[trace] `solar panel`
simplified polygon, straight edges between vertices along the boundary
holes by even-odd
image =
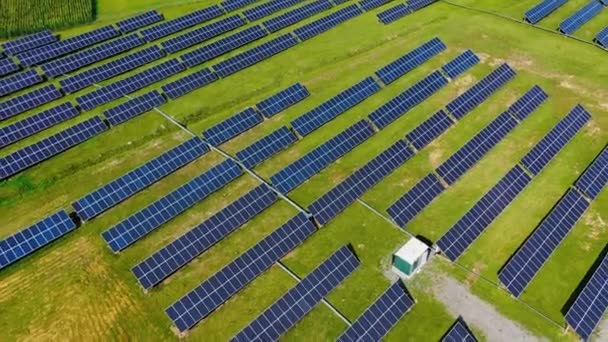
[[[141,30],[140,32],[146,41],[150,42],[177,32],[193,26],[218,17],[224,14],[224,13],[220,7],[216,5],[212,5],[212,6],[204,8],[165,22],[156,25],[146,29]]]
[[[52,83],[43,87],[33,90],[29,92],[12,98],[4,102],[0,103],[0,120],[4,120],[11,117],[50,102],[63,96],[63,94]]]
[[[583,340],[587,341],[595,328],[599,323],[608,306],[608,255],[605,255],[600,263],[575,300],[566,313],[565,318],[568,323],[577,333]]]
[[[377,14],[379,21],[385,25],[387,25],[411,13],[411,11],[407,4],[399,4]]]
[[[365,11],[370,11],[383,5],[392,1],[393,0],[363,0],[359,2],[359,4],[364,10]]]
[[[334,218],[368,190],[401,165],[411,158],[415,154],[404,141],[400,140],[381,153],[361,168],[354,172],[349,177],[313,202],[308,208],[318,223],[324,225]]]
[[[452,119],[442,110],[441,110],[434,114],[411,131],[405,135],[407,139],[417,150],[421,150],[423,148],[453,125]]]
[[[93,191],[72,203],[72,206],[78,215],[83,221],[87,221],[97,216],[144,189],[187,164],[208,152],[209,149],[200,138],[195,137],[165,152],[159,156],[151,160]]]
[[[243,15],[251,22],[257,20],[258,20],[271,14],[290,7],[296,5],[304,0],[272,0],[247,10],[243,11]]]
[[[246,168],[252,168],[271,157],[272,156],[297,141],[297,138],[293,132],[287,127],[283,126],[257,141],[240,151],[236,153],[237,158],[244,164]]]
[[[576,187],[592,199],[595,199],[599,194],[608,181],[608,147],[605,147],[603,151],[600,154],[581,176],[576,183]]]
[[[420,181],[387,209],[387,212],[395,222],[401,227],[403,227],[419,213],[432,201],[444,191],[444,188],[435,174],[429,174]]]
[[[230,204],[220,211],[199,225],[190,230],[133,267],[132,271],[142,287],[148,289],[156,285],[223,239],[274,203],[277,199],[277,195],[266,185],[262,184]]]
[[[409,0],[408,4],[409,8],[413,11],[416,11],[433,3],[437,1],[438,0]]]
[[[305,214],[300,213],[266,237],[194,289],[166,309],[166,313],[176,326],[179,331],[186,331],[209,314],[288,253],[316,231],[315,227]]]
[[[371,77],[367,77],[366,79],[354,85],[322,103],[313,109],[301,115],[291,122],[291,126],[302,136],[306,136],[323,125],[361,102],[377,92],[381,90],[381,86]]]
[[[460,317],[450,328],[446,334],[442,338],[441,342],[478,342],[474,335],[463,320]]]
[[[29,227],[22,230],[0,241],[0,270],[22,258],[45,246],[76,228],[75,224],[64,210],[55,213]]]
[[[221,77],[225,77],[255,64],[296,45],[298,42],[291,33],[287,33],[234,56],[227,59],[214,65],[213,68]]]
[[[231,31],[246,24],[246,21],[239,15],[235,15],[228,17],[180,35],[165,41],[161,43],[163,49],[170,53],[173,53],[203,42],[227,32]]]
[[[6,146],[42,131],[59,123],[65,121],[78,115],[79,111],[69,102],[66,102],[42,112],[26,118],[4,127],[0,128],[0,147]]]
[[[374,131],[367,121],[361,120],[308,153],[304,156],[281,170],[271,177],[271,182],[277,189],[283,193],[287,193],[292,190],[339,158],[374,134]]]
[[[16,151],[4,157],[0,158],[0,179],[4,179],[20,172],[42,161],[50,158],[106,130],[108,126],[98,117],[96,116],[53,135]]]
[[[509,107],[509,112],[513,114],[517,118],[520,120],[524,120],[527,116],[542,104],[548,97],[548,96],[543,89],[536,85],[535,85],[519,99]]]
[[[132,34],[99,45],[67,56],[59,59],[42,64],[41,67],[44,73],[48,77],[56,77],[89,65],[118,54],[122,53],[141,45],[146,42],[136,34]]]
[[[438,38],[433,38],[399,58],[374,72],[385,84],[389,84],[406,74],[430,59],[431,58],[446,49],[445,44]]]
[[[111,249],[116,253],[131,245],[141,238],[211,194],[242,174],[242,169],[233,161],[229,159],[199,175],[163,197],[120,222],[102,233],[103,238]]]
[[[567,2],[567,0],[544,0],[526,12],[524,16],[524,20],[525,20],[532,24],[536,24],[545,17]]]
[[[237,48],[262,38],[268,34],[258,25],[257,25],[226,36],[226,37],[182,55],[180,57],[189,68],[213,59]]]
[[[12,59],[8,57],[6,58],[0,59],[0,76],[2,76],[10,74],[18,70],[20,70],[20,66],[16,63],[15,63],[13,59]]]
[[[267,119],[277,114],[301,101],[310,95],[306,87],[299,83],[297,83],[273,95],[268,98],[257,103],[256,107]]]
[[[443,66],[442,65],[442,69],[449,77],[453,79],[469,69],[480,61],[479,57],[474,54],[472,50],[467,50],[461,54]]]
[[[185,66],[176,59],[171,59],[133,75],[100,88],[84,95],[76,97],[76,100],[82,109],[87,111],[145,87],[185,70]]]
[[[217,146],[239,135],[249,129],[255,126],[263,121],[263,117],[256,112],[253,108],[249,107],[243,111],[209,128],[202,132],[207,142],[215,146]]]
[[[517,164],[489,191],[437,241],[437,244],[446,257],[453,261],[460,257],[464,252],[488,227],[529,183],[533,179]]]
[[[384,128],[421,102],[425,100],[448,83],[448,80],[442,75],[440,71],[435,71],[413,85],[397,96],[375,110],[369,115],[369,119],[380,129]]]
[[[312,22],[297,28],[293,31],[298,38],[303,41],[307,40],[316,36],[338,25],[363,13],[363,12],[356,4],[352,4],[337,11],[332,13]]]
[[[28,35],[0,44],[4,52],[8,54],[13,55],[45,45],[58,41],[58,37],[49,30],[45,30],[43,31]]]
[[[167,102],[166,101],[165,97],[156,90],[154,90],[131,99],[119,105],[110,108],[103,113],[113,127],[115,126],[153,109]]]
[[[328,294],[359,266],[360,262],[347,245],[338,250],[267,309],[252,322],[235,336],[231,341],[274,341],[292,327],[310,311]]]
[[[526,154],[522,160],[522,165],[534,174],[537,175],[544,167],[573,137],[585,124],[586,122],[590,120],[591,116],[581,105],[577,105],[570,111],[568,115],[559,122],[532,150]]]
[[[559,24],[559,30],[563,33],[568,35],[573,33],[584,24],[600,13],[603,8],[603,6],[600,2],[595,0],[591,0],[588,4],[578,10],[573,14]]]
[[[604,48],[608,48],[608,26],[607,26],[596,35],[595,40],[598,44]],[[1,75],[1,71],[0,73]]]
[[[6,78],[0,79],[0,96],[4,96],[12,93],[26,88],[39,83],[43,82],[42,77],[35,71],[37,70],[30,69],[8,77]]]
[[[571,189],[566,194],[557,204],[515,254],[511,258],[498,274],[498,278],[514,296],[518,297],[540,269],[552,253],[566,236],[590,204],[575,190]]]
[[[220,3],[220,6],[226,10],[226,12],[229,12],[245,7],[258,1],[259,0],[227,0]]]
[[[284,13],[280,15],[267,20],[262,23],[265,28],[272,33],[280,30],[319,13],[332,8],[332,4],[327,0],[317,0]]]
[[[205,68],[198,71],[180,78],[175,81],[165,84],[161,88],[166,95],[171,99],[175,99],[195,90],[218,80],[218,76],[208,68]]]
[[[156,45],[149,47],[101,65],[82,72],[76,75],[60,80],[59,82],[63,90],[68,93],[72,93],[96,83],[106,80],[161,58],[167,54]]]
[[[413,299],[401,281],[397,281],[391,286],[360,316],[353,322],[351,326],[338,337],[336,341],[343,342],[374,341],[380,341],[399,320],[415,303]]]
[[[165,18],[157,10],[153,10],[116,22],[116,25],[122,33],[126,33],[131,32],[144,27],[148,26],[152,24],[163,20]]]
[[[450,102],[446,107],[456,118],[460,119],[478,105],[487,99],[491,95],[516,75],[515,71],[511,67],[506,64],[503,64],[497,68],[473,86]]]

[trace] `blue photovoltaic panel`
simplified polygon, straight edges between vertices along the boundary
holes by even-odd
[[[174,33],[223,15],[223,11],[216,5],[214,5],[209,7],[198,10],[185,15],[156,25],[146,29],[141,30],[140,32],[146,41],[150,42]]]
[[[503,64],[497,68],[469,89],[447,104],[446,108],[457,118],[460,119],[474,108],[481,103],[515,76],[515,71],[511,67],[506,64]]]
[[[412,11],[415,11],[427,6],[437,1],[438,0],[409,0],[408,5]]]
[[[397,281],[391,286],[360,316],[352,323],[353,324],[336,339],[339,342],[380,341],[399,320],[415,303],[413,299],[401,281]]]
[[[14,152],[4,157],[0,158],[0,179],[4,179],[28,168],[40,162],[56,155],[106,130],[108,126],[98,117],[96,116],[37,142]]]
[[[376,71],[375,73],[385,84],[389,84],[411,71],[442,51],[446,49],[445,44],[438,38],[434,38],[423,44]]]
[[[462,217],[436,242],[444,255],[452,261],[455,261],[487,228],[502,212],[528,184],[532,180],[519,165],[516,165]]]
[[[567,2],[569,0],[545,0],[526,12],[524,16],[524,20],[525,20],[532,24],[536,24],[545,17]]]
[[[240,151],[236,153],[237,158],[248,168],[252,168],[271,157],[272,156],[297,141],[297,138],[293,132],[287,127],[283,126]]]
[[[389,207],[387,211],[393,220],[402,228],[417,215],[432,201],[444,191],[444,188],[438,179],[434,174],[430,174],[425,177],[404,195]]]
[[[442,110],[440,110],[415,128],[406,135],[407,140],[418,150],[422,149],[428,144],[444,132],[453,125],[452,119]]]
[[[503,112],[487,126],[477,134],[448,159],[437,168],[437,172],[448,184],[452,184],[465,173],[510,132],[517,126],[518,122],[507,112]]]
[[[262,116],[257,113],[253,108],[248,108],[243,111],[209,128],[202,132],[207,142],[215,146],[217,146],[239,135],[249,129],[262,122],[263,120]]]
[[[228,32],[246,24],[246,22],[240,15],[234,15],[185,33],[165,41],[161,43],[163,49],[170,53],[173,53],[203,42],[227,32]]]
[[[0,241],[0,269],[4,268],[10,264],[30,254],[71,231],[76,230],[76,225],[64,210],[62,210],[38,222],[33,225],[14,234]]]
[[[548,96],[543,89],[536,85],[535,85],[519,99],[509,107],[509,112],[511,113],[520,120],[524,120],[528,115],[539,107],[548,97]]]
[[[463,320],[459,318],[442,338],[441,342],[477,342],[477,340],[471,331]]]
[[[595,199],[599,194],[608,181],[608,147],[605,147],[603,151],[599,155],[576,182],[576,187],[592,199]]]
[[[30,69],[2,79],[0,79],[0,96],[4,96],[12,93],[26,88],[39,83],[43,82],[42,77],[34,69]]]
[[[343,246],[291,289],[236,335],[231,341],[236,342],[263,341],[275,341],[300,320],[317,304],[358,267],[360,263],[355,254],[347,246]]]
[[[271,178],[272,184],[283,193],[287,193],[292,190],[339,158],[374,134],[374,131],[367,121],[361,120],[316,148],[299,159],[275,174]]]
[[[440,71],[435,71],[383,105],[376,109],[369,115],[369,119],[380,129],[384,128],[418,104],[425,100],[448,83],[448,80],[442,75]]]
[[[258,20],[271,14],[295,5],[303,1],[304,0],[272,0],[247,10],[243,11],[243,15],[251,22],[257,20]]]
[[[230,204],[220,211],[162,248],[133,267],[132,271],[142,287],[148,289],[156,285],[220,241],[274,203],[277,199],[277,195],[266,185],[262,184]]]
[[[176,99],[190,92],[213,82],[219,79],[217,75],[208,68],[205,68],[198,71],[180,78],[175,81],[165,84],[161,88],[165,94],[171,99]]]
[[[0,59],[0,76],[2,76],[7,75],[16,71],[20,69],[20,66],[16,63],[12,59],[7,57],[7,58]]]
[[[354,85],[326,101],[309,111],[301,115],[291,122],[292,127],[302,136],[306,136],[323,125],[369,97],[379,91],[382,87],[371,77],[369,77]]]
[[[608,48],[608,26],[607,26],[596,35],[595,40],[598,44],[604,48]],[[1,71],[0,73],[1,75]]]
[[[559,24],[559,30],[565,34],[571,34],[573,33],[584,24],[600,13],[603,8],[603,4],[596,0],[591,0],[588,4],[581,8],[572,15]]]
[[[570,231],[590,204],[575,190],[571,189],[566,194],[557,204],[515,254],[500,271],[498,275],[499,279],[514,296],[518,297],[548,259],[553,252]]]
[[[338,25],[363,13],[363,12],[355,3],[330,14],[324,17],[302,26],[294,30],[295,35],[301,40],[304,41],[314,37]]]
[[[147,112],[167,102],[166,99],[156,89],[147,93],[140,95],[121,104],[113,107],[103,112],[106,118],[107,118],[111,125],[115,126],[143,113]]]
[[[275,32],[281,29],[292,25],[316,14],[332,8],[332,4],[327,0],[318,0],[297,8],[265,21],[262,24],[269,32]]]
[[[297,45],[298,42],[291,33],[288,33],[280,36],[237,55],[229,58],[221,62],[214,65],[213,68],[221,77],[225,77],[248,67],[266,59],[293,46]]]
[[[40,32],[39,32],[25,36],[0,44],[0,45],[5,53],[12,55],[39,47],[45,45],[58,41],[58,37],[49,30],[45,30]]]
[[[400,140],[352,174],[345,180],[323,195],[310,205],[308,208],[313,215],[315,219],[319,224],[324,225],[340,213],[372,187],[393,171],[412,157],[414,153],[407,145],[404,141]]]
[[[0,52],[0,59],[2,59],[6,57],[6,55],[2,52]]]
[[[220,3],[221,7],[225,9],[228,12],[230,12],[247,6],[259,0],[227,0]]]
[[[309,92],[302,84],[297,83],[283,90],[256,104],[256,107],[267,119],[281,112],[287,108],[292,106],[309,96]]]
[[[442,70],[452,79],[456,77],[469,69],[475,65],[480,61],[479,57],[474,54],[472,50],[467,50],[449,62],[443,66],[442,65]]]
[[[387,25],[411,13],[411,11],[407,4],[399,4],[377,14],[379,21],[385,25]]]
[[[567,312],[565,318],[568,323],[577,333],[583,340],[587,341],[595,328],[599,323],[608,306],[608,255],[605,255],[600,264],[594,272]]]
[[[162,14],[155,10],[152,10],[117,22],[116,25],[122,33],[127,33],[148,26],[152,24],[163,20],[164,19]]]
[[[0,103],[0,120],[4,120],[11,117],[50,102],[63,96],[60,90],[58,90],[54,84],[49,84],[49,85],[33,90],[29,92],[12,98],[4,102]]]
[[[573,137],[585,124],[585,123],[591,119],[591,115],[581,105],[577,105],[571,110],[569,114],[556,125],[535,147],[522,158],[522,165],[536,175],[540,172],[543,168]]]
[[[258,25],[245,29],[227,36],[226,37],[182,55],[180,57],[189,68],[213,59],[237,48],[262,38],[268,34]]]
[[[243,171],[235,162],[229,159],[203,173],[151,204],[102,233],[103,238],[111,249],[116,253],[124,249],[168,221],[222,187],[240,175]]]
[[[192,327],[231,297],[301,243],[316,231],[315,227],[305,214],[300,213],[266,237],[194,289],[166,309],[166,313],[180,331],[185,331]]]
[[[0,147],[3,147],[30,136],[76,116],[80,112],[69,102],[67,102],[51,108],[42,112],[26,118],[4,127],[0,128]]]
[[[87,221],[111,208],[121,202],[130,197],[199,157],[210,151],[200,138],[195,137],[179,145],[112,181],[72,203],[72,205],[78,215],[82,220]]]
[[[59,81],[63,90],[69,93],[73,93],[76,91],[89,86],[93,84],[113,77],[134,69],[138,67],[164,57],[167,54],[157,46],[154,45],[104,64],[90,69],[73,76],[63,79]]]
[[[359,4],[365,11],[369,11],[381,6],[387,3],[393,1],[391,0],[363,0],[359,2]]]

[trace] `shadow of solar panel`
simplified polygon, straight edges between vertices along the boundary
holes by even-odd
[[[165,97],[156,90],[154,90],[131,99],[121,104],[104,111],[104,114],[112,126],[115,126],[153,109],[167,102],[166,101]]]
[[[311,133],[344,112],[353,107],[377,92],[381,90],[381,86],[371,77],[367,78],[345,90],[295,119],[291,121],[291,125],[299,135],[305,136]]]
[[[263,121],[262,116],[257,113],[253,108],[249,107],[243,111],[207,129],[202,132],[207,142],[215,146],[217,146],[239,135],[249,129],[255,126]]]
[[[536,85],[535,85],[519,99],[509,107],[509,111],[516,117],[520,120],[524,120],[528,115],[539,107],[548,97],[548,96],[543,89]]]
[[[370,11],[392,1],[393,0],[363,0],[359,2],[359,4],[363,9],[365,11]]]
[[[255,245],[169,307],[165,311],[178,329],[183,332],[192,327],[243,288],[250,282],[278,261],[316,231],[315,227],[305,214],[300,213],[259,242]]]
[[[600,154],[576,182],[576,187],[592,199],[596,198],[602,190],[608,181],[608,147],[605,147],[603,151]]]
[[[297,83],[283,90],[256,104],[256,107],[267,119],[277,114],[301,101],[310,95],[307,89],[302,84]]]
[[[455,78],[475,65],[479,63],[480,59],[474,54],[472,50],[467,50],[449,62],[443,66],[442,65],[442,69],[451,79]]]
[[[538,227],[519,249],[510,259],[501,270],[498,275],[499,279],[514,296],[518,297],[548,259],[553,252],[570,231],[590,204],[577,192],[571,189],[566,194],[557,204],[545,218]]]
[[[150,25],[157,22],[164,20],[164,16],[155,10],[152,10],[117,22],[116,25],[122,33],[126,33],[131,32],[136,30]]]
[[[252,168],[261,163],[280,151],[297,141],[297,138],[293,132],[287,127],[283,126],[273,132],[250,145],[237,153],[236,156],[243,164],[247,168]]]
[[[77,227],[65,211],[62,210],[38,222],[33,225],[10,236],[0,241],[0,270],[39,249],[75,229]]]
[[[523,157],[521,161],[522,165],[534,174],[537,175],[544,167],[574,136],[585,124],[585,123],[591,119],[591,115],[581,105],[577,105],[570,111],[568,115],[559,122],[536,146]]]
[[[4,127],[0,128],[0,147],[6,146],[42,131],[59,123],[65,121],[78,115],[79,111],[69,102],[67,102],[51,108],[42,112],[26,118]]]
[[[163,49],[170,53],[173,53],[203,42],[227,32],[231,31],[246,24],[246,22],[240,15],[234,15],[223,19],[204,26],[195,30],[187,32],[178,36],[165,41],[161,43]]]
[[[220,6],[228,12],[229,12],[245,7],[258,1],[259,0],[227,0],[220,3]]]
[[[407,15],[411,12],[407,4],[399,4],[377,14],[379,21],[385,25],[389,24]]]
[[[120,222],[102,233],[103,238],[111,249],[116,253],[126,248],[195,204],[208,196],[242,174],[242,170],[233,160],[227,160],[204,172],[163,197]]]
[[[516,165],[492,188],[463,216],[437,241],[437,244],[446,257],[454,262],[488,227],[530,182],[532,180],[519,165]]]
[[[448,331],[443,337],[441,342],[477,342],[477,340],[462,318],[459,317],[456,321]]]
[[[332,4],[327,0],[318,0],[299,7],[280,15],[265,21],[261,24],[271,33],[292,25],[316,14],[332,8]]]
[[[506,64],[503,64],[497,68],[473,86],[446,105],[446,107],[456,118],[460,119],[474,108],[481,103],[515,76],[515,71],[511,67]]]
[[[608,48],[608,26],[607,26],[597,34],[595,38],[596,43],[600,45],[600,46],[604,48]],[[0,73],[1,75],[1,71]]]
[[[243,11],[243,15],[251,22],[265,17],[271,14],[290,7],[296,5],[304,0],[272,0],[265,3],[247,10]]]
[[[327,295],[358,267],[360,262],[347,245],[337,251],[291,289],[236,335],[231,341],[274,341],[292,327],[310,311]]]
[[[595,0],[591,0],[588,4],[578,10],[572,15],[563,21],[559,25],[559,31],[565,34],[572,34],[584,24],[600,13],[603,8],[603,6],[599,1]]]
[[[296,45],[298,42],[291,33],[288,33],[280,36],[237,55],[227,59],[214,65],[213,68],[221,77],[225,77],[262,61],[291,47]]]
[[[389,84],[406,74],[430,59],[431,58],[446,49],[445,44],[438,38],[433,38],[394,61],[379,69],[375,72],[376,76],[382,80],[385,84]]]
[[[30,145],[16,151],[0,159],[0,179],[4,179],[20,172],[42,161],[50,158],[106,130],[107,126],[98,116],[89,119]]]
[[[18,64],[14,62],[14,60],[8,57],[7,58],[1,59],[0,62],[0,76],[2,76],[10,74],[16,71],[21,69],[21,68]]]
[[[367,121],[361,120],[316,148],[299,159],[275,174],[271,178],[272,184],[283,193],[289,192],[342,156],[373,135],[374,131]]]
[[[359,15],[364,12],[355,4],[353,4],[312,22],[297,28],[293,31],[298,38],[303,41],[310,39],[334,27]]]
[[[176,99],[192,91],[214,82],[219,79],[217,75],[208,68],[206,68],[180,78],[175,81],[165,84],[161,88],[165,94],[171,99]]]
[[[141,30],[140,32],[146,41],[150,42],[177,32],[193,26],[218,17],[224,14],[224,13],[220,7],[216,5],[212,5],[212,6],[201,9],[182,16],[156,25],[146,29]]]
[[[375,341],[381,341],[383,338],[399,320],[415,303],[407,290],[401,281],[397,281],[392,285],[369,307],[353,322],[351,326],[338,337],[337,341],[342,342]]]
[[[36,70],[30,69],[8,77],[6,78],[0,79],[0,96],[4,96],[26,88],[39,83],[43,82],[42,77],[38,74]]]
[[[414,153],[403,140],[399,140],[362,167],[353,173],[346,179],[313,202],[308,208],[318,223],[324,225],[339,214],[372,187],[378,183],[389,174],[412,157]]]
[[[452,120],[443,110],[441,110],[434,114],[411,131],[405,135],[407,139],[418,150],[422,149],[432,141],[446,131],[450,127],[454,124]]]
[[[0,59],[2,59],[6,58],[6,54],[5,56],[4,52],[0,52]]]
[[[33,90],[29,92],[12,98],[4,102],[0,103],[0,120],[4,120],[52,101],[64,96],[52,83],[43,87]]]
[[[10,41],[5,42],[0,45],[3,51],[8,54],[13,55],[45,45],[58,41],[58,37],[49,30],[45,30],[43,31],[21,37]]]
[[[268,34],[258,25],[251,27],[237,32],[226,37],[182,55],[180,57],[189,68],[213,59],[237,48],[262,38]]]
[[[115,60],[82,72],[76,75],[60,80],[59,82],[63,90],[68,93],[72,93],[96,83],[113,77],[164,57],[167,54],[156,45],[150,47],[130,54]]]
[[[395,222],[402,228],[417,215],[431,202],[444,191],[444,188],[438,179],[434,174],[429,174],[420,181],[387,209],[387,212]]]
[[[159,250],[133,267],[132,271],[142,287],[148,289],[156,285],[220,241],[274,203],[277,199],[277,195],[266,185],[262,184],[238,199],[202,223]]]
[[[383,105],[376,109],[368,116],[375,126],[381,129],[387,126],[411,109],[428,98],[448,83],[448,80],[439,71],[435,71]]]
[[[409,0],[408,3],[409,8],[413,11],[416,11],[425,7],[437,1],[438,0]]]
[[[545,17],[567,2],[567,0],[544,0],[526,12],[524,16],[524,20],[532,24],[536,24]]]

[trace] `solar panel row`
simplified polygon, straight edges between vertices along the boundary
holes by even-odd
[[[0,96],[4,96],[26,88],[39,83],[43,82],[43,78],[38,74],[36,70],[30,69],[2,79],[0,79]]]
[[[302,41],[304,41],[314,37],[338,25],[363,13],[361,9],[355,4],[348,6],[312,22],[297,28],[293,31],[298,38]]]
[[[477,342],[477,340],[462,318],[459,317],[456,321],[448,331],[442,338],[441,342]]]
[[[537,108],[548,98],[548,94],[541,88],[537,85],[535,85],[525,94],[510,106],[508,110],[512,114],[520,121],[524,120],[527,116]]]
[[[379,21],[385,25],[387,25],[411,13],[411,11],[407,4],[399,4],[377,14]]]
[[[11,117],[57,99],[63,96],[62,92],[56,88],[54,84],[50,84],[43,87],[33,90],[29,92],[12,98],[4,102],[0,103],[0,120],[4,120]]]
[[[400,198],[387,209],[387,212],[397,225],[403,227],[422,211],[425,207],[444,191],[444,188],[437,176],[433,174],[429,174],[412,187],[407,193]]]
[[[217,146],[239,135],[249,129],[255,126],[263,121],[263,117],[250,107],[243,111],[209,128],[202,132],[207,142],[215,146]]]
[[[11,58],[7,57],[7,58],[0,59],[0,76],[2,76],[10,74],[18,70],[20,70],[20,66]]]
[[[446,114],[444,110],[440,110],[424,121],[410,132],[406,134],[406,138],[417,150],[421,150],[450,127],[454,124],[453,120]]]
[[[174,53],[192,46],[203,42],[227,32],[231,31],[246,24],[246,21],[239,15],[234,15],[182,34],[162,42],[161,45],[163,49],[170,53]]]
[[[150,42],[177,32],[223,15],[224,13],[220,7],[216,5],[212,5],[212,6],[201,9],[182,16],[156,25],[146,29],[141,30],[140,32],[146,41]]]
[[[455,78],[475,65],[480,61],[479,57],[474,54],[472,50],[467,50],[461,54],[454,59],[443,66],[442,65],[442,69],[451,79]]]
[[[596,43],[600,45],[600,46],[604,48],[608,48],[608,26],[607,26],[597,34],[595,38]],[[1,71],[0,73],[1,75]]]
[[[245,7],[259,0],[227,0],[220,3],[221,7],[225,9],[228,12],[234,11],[234,10]]]
[[[584,24],[600,13],[603,8],[603,4],[596,0],[591,0],[589,3],[578,10],[573,14],[559,24],[559,30],[563,33],[569,35],[573,33]]]
[[[525,20],[532,24],[536,24],[545,17],[567,2],[567,0],[544,0],[526,12],[524,16],[524,20]]]
[[[243,15],[251,22],[265,17],[271,14],[290,7],[296,5],[304,0],[272,0],[247,10],[243,11]]]
[[[359,5],[364,9],[362,10],[368,11],[372,10],[392,1],[393,0],[363,0],[359,2]]]
[[[116,25],[122,33],[126,33],[131,32],[136,30],[150,25],[157,22],[164,20],[164,16],[155,10],[152,10],[117,22]]]
[[[103,113],[113,127],[115,126],[153,109],[167,102],[166,101],[165,97],[156,90],[151,91],[136,97],[116,106],[110,108]]]
[[[45,45],[58,41],[58,37],[49,30],[44,30],[39,32],[21,37],[10,41],[5,42],[0,45],[2,49],[6,54],[13,55]]]
[[[166,95],[171,99],[176,99],[194,90],[202,87],[219,79],[217,75],[208,68],[205,68],[180,78],[175,81],[166,84],[161,87],[165,95]]]
[[[409,0],[408,3],[409,8],[413,11],[416,11],[429,5],[437,1],[438,0]]]
[[[283,28],[290,26],[298,22],[329,9],[332,8],[332,4],[327,0],[318,0],[286,12],[280,15],[265,21],[262,24],[266,29],[272,33],[278,31]]]
[[[277,114],[303,100],[310,95],[306,87],[299,83],[297,83],[273,95],[268,98],[257,103],[256,107],[267,119]]]
[[[283,126],[264,137],[258,140],[242,150],[236,153],[236,157],[248,168],[252,168],[271,157],[272,156],[297,141],[297,138],[293,132],[287,127]]]
[[[592,199],[596,198],[602,190],[608,181],[608,147],[605,147],[601,153],[587,169],[576,182],[576,187],[581,191]]]

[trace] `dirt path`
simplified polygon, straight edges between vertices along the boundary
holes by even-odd
[[[607,341],[608,339],[608,317],[607,319],[605,315],[604,317],[600,322],[597,327],[594,334],[591,336],[590,341],[596,341],[598,342],[603,341]]]

